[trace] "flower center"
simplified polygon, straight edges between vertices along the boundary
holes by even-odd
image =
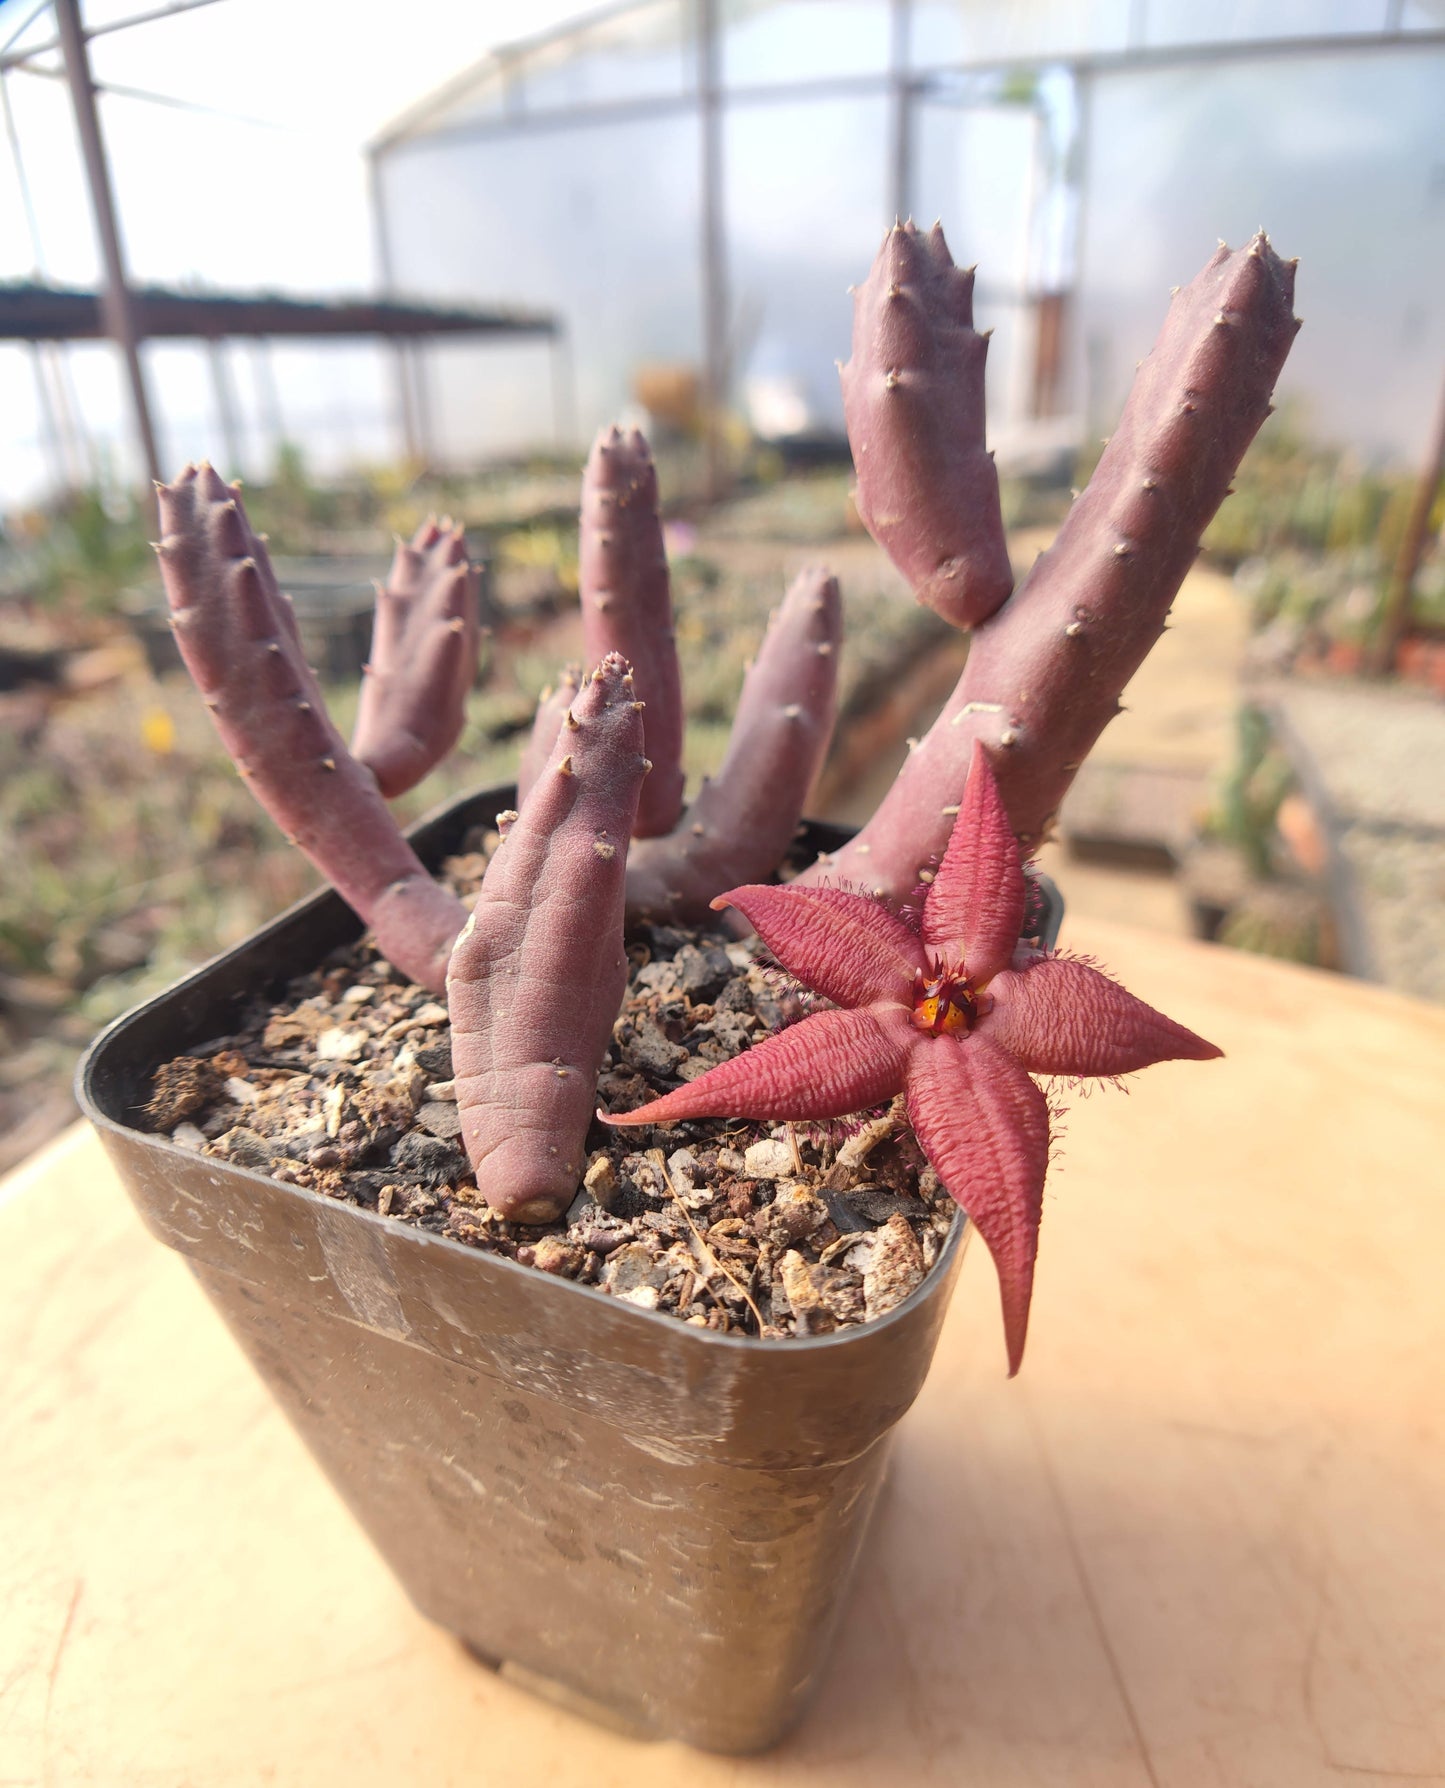
[[[912,1023],[920,1030],[933,1035],[966,1033],[971,1030],[979,1014],[979,996],[969,980],[961,971],[956,973],[941,970],[930,979],[920,971],[915,980]]]

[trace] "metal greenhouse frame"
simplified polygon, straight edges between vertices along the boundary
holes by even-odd
[[[383,282],[389,290],[403,290],[419,271],[397,254],[385,190],[388,172],[421,147],[485,140],[518,142],[541,133],[668,117],[695,118],[698,150],[696,259],[701,302],[698,323],[709,456],[716,473],[723,410],[733,379],[730,303],[732,244],[723,198],[727,175],[724,119],[743,110],[829,97],[859,101],[884,97],[890,111],[885,185],[888,215],[908,216],[916,200],[917,123],[922,105],[965,91],[1019,92],[1046,71],[1061,71],[1073,90],[1075,119],[1066,177],[1075,197],[1059,260],[1064,274],[1051,279],[1027,268],[1016,289],[992,292],[993,301],[1029,317],[1032,364],[1018,382],[1026,415],[1043,418],[1058,404],[1060,362],[1074,298],[1073,281],[1090,221],[1093,96],[1101,79],[1127,70],[1214,70],[1276,58],[1365,57],[1406,46],[1445,47],[1445,12],[1431,0],[1346,0],[1333,8],[1336,29],[1315,28],[1320,9],[1267,0],[1215,16],[1191,35],[1191,22],[1204,16],[1186,0],[1118,0],[1115,6],[1008,7],[997,0],[960,0],[951,8],[966,39],[975,19],[1029,41],[977,47],[940,59],[916,53],[918,21],[943,10],[936,0],[877,0],[869,12],[886,14],[886,52],[872,70],[838,75],[777,70],[777,79],[729,81],[723,72],[725,32],[770,10],[812,14],[819,33],[840,15],[861,9],[806,0],[625,0],[568,25],[499,49],[418,102],[373,141],[371,186]],[[536,102],[527,91],[539,69],[549,75],[632,24],[662,21],[669,14],[683,67],[672,91]],[[425,363],[408,348],[409,406],[417,410]],[[1031,193],[1038,204],[1044,187],[1036,132]],[[1223,34],[1244,15],[1253,36]]]

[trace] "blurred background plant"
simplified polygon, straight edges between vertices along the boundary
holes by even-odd
[[[69,1116],[68,1076],[80,1049],[99,1026],[232,943],[317,884],[308,864],[280,838],[235,775],[172,648],[147,533],[134,512],[91,492],[50,514],[18,517],[7,532],[0,602],[0,946],[0,1168]],[[538,458],[468,478],[437,479],[400,468],[371,468],[337,484],[313,484],[300,454],[285,453],[273,481],[246,488],[247,507],[290,569],[340,567],[327,613],[297,604],[311,657],[323,665],[365,650],[373,576],[385,576],[393,532],[408,533],[427,512],[451,512],[467,523],[473,549],[487,560],[491,630],[458,751],[396,807],[408,819],[461,792],[510,782],[539,694],[581,650],[576,598],[576,467]],[[851,556],[842,698],[847,710],[867,711],[895,667],[937,644],[956,650],[957,636],[911,600],[850,515],[848,470],[838,465],[790,479],[778,459],[758,458],[770,480],[746,486],[732,503],[702,515],[686,487],[666,521],[688,710],[687,767],[693,780],[716,769],[724,752],[738,689],[789,573],[813,558]],[[356,681],[350,677],[326,685],[327,702],[344,735],[355,717]]]
[[[559,0],[514,9],[417,0],[383,55],[314,0],[111,10],[89,0],[69,85],[52,5],[26,5],[0,55],[7,116],[0,282],[0,787],[0,1124],[13,1158],[69,1112],[64,1066],[94,1024],[262,920],[312,880],[235,783],[177,666],[146,539],[152,525],[141,475],[203,450],[240,472],[346,729],[369,630],[370,582],[427,512],[460,518],[486,565],[486,658],[459,755],[407,804],[508,778],[538,693],[579,650],[575,509],[582,442],[614,417],[644,426],[659,462],[690,707],[686,762],[694,778],[718,765],[744,663],[791,571],[823,558],[840,574],[847,611],[840,727],[813,810],[861,821],[958,676],[967,642],[914,604],[857,523],[834,362],[848,342],[847,287],[892,215],[944,216],[958,261],[979,260],[978,326],[989,331],[989,427],[1017,572],[1047,545],[1118,409],[1172,280],[1187,278],[1219,229],[1237,241],[1264,217],[1301,259],[1307,330],[1163,641],[1064,806],[1062,867],[1075,910],[1193,928],[1243,945],[1340,963],[1324,869],[1355,835],[1323,812],[1331,786],[1354,815],[1376,800],[1385,814],[1360,850],[1390,874],[1356,879],[1417,944],[1445,904],[1445,872],[1422,767],[1438,763],[1445,673],[1444,503],[1420,446],[1439,390],[1442,256],[1436,146],[1445,33],[1437,8],[1344,0],[1300,44],[1266,0],[1215,10],[1170,0],[1119,9],[875,4],[810,9],[802,0],[636,0],[593,15]],[[215,166],[246,168],[245,227],[213,202]],[[143,344],[135,366],[97,335],[132,300]],[[108,176],[92,184],[75,125],[90,90]],[[1422,984],[1421,955],[1445,965],[1445,924],[1436,943],[1378,971],[1403,986]],[[328,308],[362,291],[371,317],[347,340]],[[106,258],[93,222],[110,207],[126,255]]]
[[[0,546],[0,830],[0,1041],[9,1053],[0,1085],[22,1086],[40,1063],[63,1067],[96,1026],[235,940],[314,884],[308,867],[281,843],[234,777],[170,651],[142,511],[125,494],[97,487],[9,519]],[[826,805],[842,803],[923,724],[962,663],[963,641],[912,601],[861,530],[850,498],[851,468],[837,462],[794,471],[776,451],[756,453],[725,504],[700,505],[695,454],[670,455],[665,442],[658,455],[672,495],[666,521],[689,712],[687,767],[693,779],[718,767],[744,669],[790,569],[823,557],[843,572],[848,631],[839,737],[819,794]],[[353,567],[354,586],[336,599],[364,654],[371,575],[384,576],[392,541],[431,511],[458,514],[488,562],[492,633],[459,753],[403,805],[413,815],[461,790],[509,780],[539,692],[576,653],[576,463],[542,454],[466,476],[441,477],[404,465],[369,466],[342,480],[315,481],[300,450],[285,445],[270,480],[247,488],[247,507],[287,564]],[[1265,430],[1205,548],[1210,559],[1232,568],[1256,670],[1353,671],[1369,641],[1410,496],[1410,482],[1312,444],[1295,417],[1273,439]],[[1263,707],[1240,706],[1235,751],[1200,834],[1206,844],[1235,854],[1250,894],[1292,872],[1275,821],[1296,784]],[[1037,474],[1004,480],[1004,505],[1023,564],[1069,505],[1066,480]],[[1241,898],[1210,921],[1211,934],[1244,946],[1320,960],[1322,945],[1262,916]],[[1431,554],[1419,574],[1412,632],[1445,627],[1445,566]],[[355,706],[349,677],[327,692],[344,732]]]

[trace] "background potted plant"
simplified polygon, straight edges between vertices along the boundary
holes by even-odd
[[[589,668],[543,704],[499,843],[471,906],[431,877],[467,824],[453,813],[407,841],[385,806],[454,744],[475,659],[471,572],[459,530],[429,525],[400,550],[378,612],[371,667],[351,750],[334,730],[241,497],[203,466],[161,489],[160,561],[180,648],[242,775],[343,897],[319,896],[101,1037],[83,1067],[82,1095],[149,1226],[182,1253],[416,1602],[486,1657],[649,1730],[732,1751],[766,1745],[796,1717],[815,1678],[881,1481],[889,1433],[921,1385],[959,1258],[957,1221],[929,1276],[873,1323],[783,1340],[698,1329],[548,1271],[542,1246],[485,1253],[149,1131],[159,1068],[236,1029],[248,1000],[315,966],[364,921],[396,975],[447,999],[456,1108],[479,1194],[508,1235],[555,1226],[587,1190],[597,1088],[623,992],[625,923],[703,921],[724,894],[797,974],[834,1004],[644,1109],[611,1111],[614,1124],[691,1123],[703,1112],[823,1119],[902,1091],[930,1168],[978,1226],[999,1265],[1011,1370],[1022,1355],[1048,1137],[1048,1109],[1030,1074],[1117,1074],[1164,1056],[1216,1053],[1094,972],[1043,950],[1021,867],[1151,643],[1255,429],[1293,336],[1292,273],[1263,239],[1217,255],[1175,301],[1110,444],[1052,548],[1013,593],[982,413],[985,342],[971,326],[972,276],[953,267],[940,230],[892,229],[858,298],[845,398],[862,515],[921,597],[974,636],[960,685],[870,822],[781,889],[770,887],[827,744],[840,633],[837,585],[821,571],[795,582],[748,677],[724,768],[683,810],[679,687],[653,467],[641,437],[607,433],[592,450],[582,492],[581,588]],[[808,1277],[795,1269],[786,1295],[805,1309]]]

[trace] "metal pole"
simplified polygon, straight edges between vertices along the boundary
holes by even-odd
[[[33,341],[30,348],[43,436],[50,452],[57,489],[63,491],[81,480],[72,477],[71,458],[64,438],[41,344]],[[7,75],[0,69],[0,109],[26,217],[32,252],[33,273],[37,280],[45,280],[46,274],[38,216],[25,168],[18,131],[10,99]]]
[[[24,161],[18,129],[9,94],[8,77],[0,71],[0,111],[3,115],[5,130],[26,219],[31,246],[33,268],[36,278],[43,281],[47,278],[38,214]]]
[[[397,413],[406,456],[413,465],[422,460],[420,422],[415,394],[411,357],[406,343],[398,338],[394,350],[394,389]],[[382,193],[378,156],[374,149],[367,156],[368,199],[372,218],[374,246],[380,286],[383,295],[395,295],[396,287],[391,239]]]
[[[560,451],[571,452],[578,446],[578,427],[575,372],[570,336],[564,325],[550,339],[549,367],[551,376],[554,444]]]
[[[890,0],[890,60],[889,79],[892,113],[890,180],[891,213],[896,221],[911,215],[912,157],[912,93],[910,79],[910,38],[911,0]]]
[[[1036,108],[1031,111],[1033,125],[1030,135],[1023,205],[1022,242],[1016,312],[1018,322],[1005,379],[1005,426],[1017,426],[1031,415],[1030,395],[1035,379],[1038,313],[1035,268],[1035,227],[1040,185],[1041,142],[1045,126],[1041,113]]]
[[[1075,191],[1071,249],[1060,269],[1061,303],[1072,312],[1071,331],[1077,339],[1088,241],[1089,206],[1094,115],[1094,78],[1082,64],[1074,64],[1071,70],[1076,105],[1075,136],[1070,159],[1069,175]],[[1083,417],[1091,433],[1095,419],[1090,401],[1087,355],[1076,356],[1065,341],[1064,354],[1079,365],[1079,376],[1085,386],[1075,407]]]
[[[95,104],[95,90],[89,66],[85,35],[79,12],[79,0],[54,0],[54,8],[70,93],[86,169],[89,192],[105,275],[102,297],[108,332],[121,352],[128,378],[135,431],[149,477],[159,483],[161,474],[130,289],[128,285],[104,146]]]
[[[414,462],[430,469],[434,463],[435,439],[427,357],[424,352],[423,338],[416,337],[410,347],[409,364],[412,377],[412,391],[415,410],[416,443]]]
[[[78,487],[87,483],[98,487],[103,481],[104,467],[94,439],[85,427],[82,407],[75,390],[69,344],[62,341],[48,344],[47,360],[57,403],[62,435],[72,450],[73,463],[77,469],[74,482]]]
[[[703,389],[704,468],[705,494],[710,502],[722,496],[725,481],[723,426],[728,387],[726,248],[723,212],[723,149],[718,47],[717,0],[697,0],[701,213],[700,266],[702,284],[704,368]]]
[[[211,373],[213,392],[229,474],[234,478],[243,473],[240,430],[238,424],[238,409],[224,342],[213,338],[206,343]]]
[[[38,341],[29,343],[41,424],[41,435],[52,469],[52,474],[57,490],[66,491],[73,483],[69,458],[60,430],[56,410],[48,384],[42,346]]]
[[[279,390],[271,355],[271,343],[266,337],[255,340],[252,351],[257,397],[267,441],[266,475],[270,477],[279,448],[287,438],[285,421],[281,407]]]

